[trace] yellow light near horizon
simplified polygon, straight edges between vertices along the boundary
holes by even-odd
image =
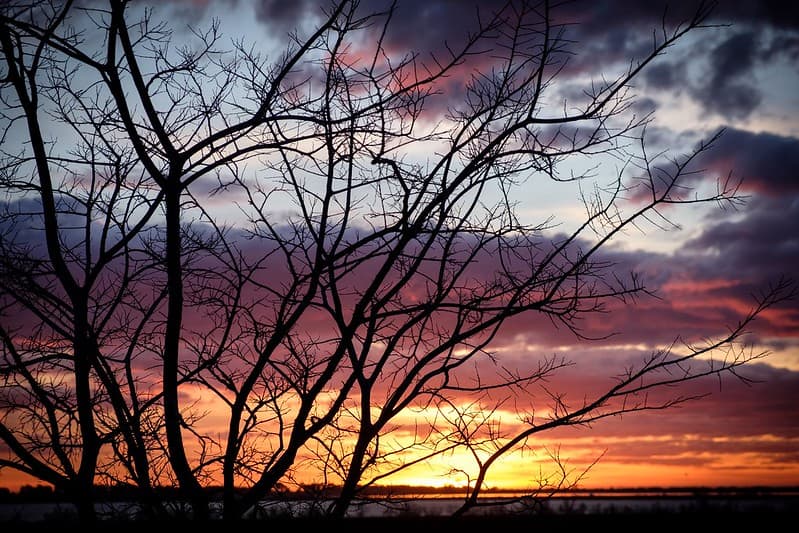
[[[710,453],[706,452],[665,457],[653,457],[651,461],[623,462],[608,458],[598,461],[579,482],[579,487],[586,489],[672,487],[765,486],[795,486],[799,475],[799,462],[788,457],[780,459],[770,455],[752,452],[730,453]],[[462,487],[468,483],[465,475],[453,475],[452,469],[470,470],[475,466],[473,459],[463,454],[452,455],[417,465],[389,478],[380,485],[388,486],[405,485],[437,488]],[[533,457],[529,454],[514,453],[495,465],[487,479],[486,488],[521,490],[538,488],[538,473],[551,474],[557,479],[556,465],[542,455]],[[15,491],[26,485],[44,485],[41,481],[15,470],[5,469],[0,472],[0,487]],[[597,439],[598,448],[583,448],[580,453],[566,452],[567,466],[574,474],[581,473],[590,463],[577,458],[588,458],[600,448],[603,440]],[[762,436],[747,439],[753,442],[773,441],[774,436]],[[705,462],[698,465],[678,464],[679,459],[689,463],[692,459],[696,462]]]
[[[550,435],[529,442],[529,449],[512,452],[491,466],[484,487],[514,490],[537,489],[542,485],[554,487],[576,484],[588,489],[690,486],[755,485],[795,485],[799,479],[799,461],[785,450],[796,449],[798,440],[771,434],[753,435],[654,434],[650,435],[601,435],[586,429],[557,436]],[[476,456],[468,449],[449,450],[380,480],[380,485],[409,485],[439,488],[467,486],[478,476],[479,467],[502,442],[485,443]],[[417,440],[412,428],[421,420],[432,422],[443,415],[434,408],[408,410],[396,418],[397,429],[381,440],[381,452],[396,452],[392,459],[410,464],[431,451],[430,445],[443,451],[449,443],[432,437],[424,446],[411,447]],[[184,404],[207,414],[194,428],[213,437],[223,446],[227,430],[227,408],[220,398],[205,394],[200,386],[182,388]],[[42,484],[35,479],[10,469],[5,469],[0,472],[0,486],[15,490],[24,485]],[[291,472],[296,484],[317,483],[324,479],[319,468],[311,466]],[[511,425],[519,423],[512,411],[494,411],[493,415],[503,419],[503,430],[511,430]],[[189,455],[194,461],[200,456],[199,446],[185,433]],[[222,484],[219,469],[209,472],[208,485]],[[339,441],[345,454],[355,444],[351,437],[341,437]],[[384,469],[371,471],[364,481],[385,473]],[[304,464],[311,464],[312,450],[305,449]],[[550,450],[560,450],[560,464],[553,460]],[[477,409],[473,404],[458,406],[461,410]],[[340,480],[328,476],[327,481],[335,484]],[[607,450],[607,455],[591,466]],[[674,441],[681,446],[667,446]],[[452,412],[443,414],[452,418]]]

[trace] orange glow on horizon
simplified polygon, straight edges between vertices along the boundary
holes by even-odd
[[[669,436],[658,436],[594,438],[585,436],[564,440],[558,453],[568,477],[564,481],[561,469],[544,450],[516,452],[495,463],[486,480],[484,488],[522,491],[557,485],[563,481],[563,486],[587,489],[617,489],[699,487],[793,486],[799,485],[799,461],[789,453],[765,453],[745,450],[724,452],[698,451],[689,447],[691,442],[708,443],[697,435]],[[445,454],[406,469],[378,484],[384,486],[413,486],[443,489],[465,487],[477,474],[474,458],[466,450]],[[0,472],[0,488],[17,491],[24,486],[47,485],[27,475],[8,468]],[[745,448],[746,444],[773,443],[796,447],[796,443],[769,434],[742,438],[716,437],[709,440],[718,443],[731,443]],[[672,440],[684,442],[685,451],[677,454],[658,454],[646,455],[647,445],[667,442]],[[294,472],[298,483],[316,483],[320,481],[310,471],[304,480],[301,472]],[[622,456],[631,449],[642,454],[639,459],[630,459]]]

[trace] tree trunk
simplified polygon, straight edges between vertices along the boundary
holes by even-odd
[[[74,313],[74,334],[73,347],[76,405],[82,444],[80,464],[77,474],[77,485],[74,489],[80,522],[93,522],[96,517],[94,507],[94,480],[99,452],[100,444],[95,428],[93,398],[91,386],[91,371],[94,342],[89,338],[88,331],[87,310],[86,299],[82,297],[73,299]]]
[[[183,299],[183,287],[180,198],[179,174],[171,176],[165,196],[166,220],[166,260],[168,301],[167,320],[164,342],[163,367],[163,386],[164,418],[170,464],[178,480],[181,490],[191,503],[194,518],[202,520],[209,518],[209,509],[208,500],[190,465],[186,455],[182,434],[183,419],[180,410],[178,390],[180,342],[182,329]]]
[[[340,494],[333,503],[330,509],[330,515],[334,518],[344,518],[345,515],[357,493],[358,483],[361,478],[364,460],[370,438],[364,438],[363,432],[355,447],[348,471],[347,477],[344,482]]]

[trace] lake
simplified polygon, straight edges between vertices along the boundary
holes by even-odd
[[[483,498],[481,502],[492,505],[473,509],[469,515],[516,515],[520,514],[561,515],[588,515],[701,512],[737,512],[746,513],[759,512],[780,513],[795,512],[799,507],[799,493],[787,491],[783,493],[756,494],[714,494],[708,495],[684,494],[630,493],[560,495],[537,501],[529,500],[519,501],[510,495]],[[364,501],[352,506],[347,516],[353,518],[418,517],[443,517],[451,515],[460,505],[463,500],[450,494],[427,494],[419,498],[403,497],[385,501]],[[70,503],[0,503],[0,522],[31,522],[67,519],[75,517],[75,509]],[[262,502],[255,517],[304,517],[317,515],[329,501],[293,499],[284,501],[270,500]],[[97,509],[101,516],[119,518],[136,518],[137,505],[127,502],[97,503]],[[222,506],[217,503],[213,510],[219,516]],[[175,507],[176,514],[180,516],[180,509]]]

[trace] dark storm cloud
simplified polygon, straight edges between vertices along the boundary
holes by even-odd
[[[747,279],[756,280],[781,274],[794,274],[799,271],[799,199],[790,196],[775,198],[753,197],[743,219],[723,221],[709,226],[697,237],[688,242],[684,249],[687,255],[680,260],[687,260],[690,253],[694,258],[697,278],[707,278],[713,276],[731,279]],[[694,252],[703,252],[697,256]]]
[[[556,22],[569,25],[569,33],[584,41],[584,46],[599,47],[609,53],[614,51],[621,55],[642,50],[651,43],[652,29],[659,29],[664,21],[669,26],[685,21],[695,12],[700,3],[696,0],[655,0],[644,2],[637,0],[624,0],[613,2],[578,1],[564,3],[553,8],[552,15]],[[478,15],[484,19],[507,3],[503,0],[399,0],[392,21],[395,29],[390,36],[393,44],[411,49],[424,50],[442,49],[444,42],[462,39],[465,33],[475,28]],[[770,26],[785,30],[799,29],[799,4],[778,2],[741,2],[722,0],[713,10],[710,22]],[[261,22],[289,30],[306,19],[318,15],[321,9],[329,9],[333,2],[326,0],[254,0],[255,14]],[[385,11],[390,5],[390,0],[365,0],[360,3],[361,13]],[[174,4],[202,10],[209,4],[203,0],[171,0]]]
[[[799,192],[799,138],[782,136],[765,132],[757,133],[734,129],[728,129],[713,145],[711,149],[703,153],[697,162],[697,166],[708,170],[707,175],[726,175],[730,172],[744,180],[743,186],[746,190],[775,195]]]
[[[571,70],[594,69],[615,61],[627,62],[634,57],[647,53],[651,48],[652,28],[659,28],[664,19],[671,25],[687,19],[694,11],[699,2],[679,2],[627,0],[623,2],[566,2],[553,8],[550,14],[557,27],[566,29],[565,37],[579,41],[571,49],[580,53],[570,59]],[[507,4],[506,0],[400,0],[395,6],[385,43],[390,49],[419,52],[424,56],[430,53],[443,54],[448,46],[455,49],[463,42],[467,35],[479,28],[479,21],[487,22],[494,13],[502,11]],[[256,0],[255,9],[258,20],[267,25],[289,31],[306,19],[318,15],[321,8],[330,5],[319,0],[302,0],[295,2],[283,2],[276,0]],[[359,4],[360,14],[385,12],[392,3],[387,0],[365,0]],[[527,13],[527,21],[540,20],[543,7],[535,2],[528,2],[534,9]],[[503,12],[509,15],[524,2],[512,2],[513,8]],[[375,34],[382,28],[374,27]]]
[[[577,1],[563,3],[552,10],[557,22],[574,24],[579,34],[585,37],[605,36],[615,47],[628,44],[630,36],[645,29],[646,38],[651,39],[650,29],[660,27],[661,22],[674,24],[689,18],[700,4],[699,0],[655,0],[644,2],[637,0],[623,0],[611,2]],[[435,43],[438,47],[441,41],[459,37],[474,24],[478,11],[483,18],[506,5],[506,0],[399,0],[393,20],[404,29],[394,37],[408,44]],[[799,29],[799,8],[797,4],[772,1],[758,2],[739,2],[731,0],[722,0],[714,9],[711,22],[766,24],[784,29]],[[327,0],[254,0],[257,17],[263,22],[273,24],[295,25],[306,17],[315,15],[320,8],[327,8],[333,3]],[[384,10],[392,3],[388,0],[363,0],[360,4],[363,13]],[[175,3],[203,7],[209,2],[201,0],[171,0]],[[539,7],[534,1],[531,5]]]
[[[702,3],[694,0],[682,0],[674,1],[658,0],[643,2],[636,0],[624,0],[611,2],[600,2],[582,1],[565,3],[563,9],[577,26],[579,35],[586,38],[598,38],[611,32],[617,32],[611,40],[617,42],[632,43],[631,36],[643,32],[647,38],[651,39],[651,30],[660,28],[664,21],[668,27],[688,20]],[[770,27],[791,32],[799,29],[799,3],[778,1],[742,2],[735,0],[721,0],[713,7],[707,22],[711,24],[729,24],[735,27],[751,26],[760,29]],[[619,34],[625,34],[626,38],[620,39]]]
[[[631,252],[619,262],[642,272],[649,287],[657,291],[664,300],[643,300],[636,305],[621,306],[610,316],[601,317],[598,324],[608,327],[608,322],[621,329],[626,322],[635,326],[623,329],[633,339],[664,339],[678,331],[687,337],[709,335],[725,324],[732,325],[754,304],[756,297],[783,276],[792,277],[799,271],[799,201],[791,194],[773,198],[758,196],[751,198],[741,216],[734,218],[722,218],[716,213],[705,221],[703,230],[673,255]],[[788,335],[799,321],[799,301],[791,300],[778,306],[779,314],[762,317],[756,328],[759,335]]]
[[[721,22],[746,22],[769,25],[779,29],[799,30],[799,2],[786,2],[782,0],[745,1],[731,0],[721,0],[715,10],[714,20]]]
[[[715,8],[709,22],[731,24],[730,29],[706,31],[706,39],[688,49],[667,52],[667,58],[659,58],[644,70],[644,80],[651,88],[680,92],[684,90],[708,112],[732,119],[746,118],[763,102],[763,94],[753,73],[757,67],[781,55],[791,57],[799,54],[797,39],[799,12],[795,4],[786,8],[770,2],[753,2],[745,3],[722,1]],[[566,24],[566,37],[575,41],[570,48],[576,53],[569,57],[565,73],[586,73],[596,76],[617,73],[631,61],[646,56],[652,49],[652,30],[659,30],[663,23],[669,29],[689,19],[700,3],[692,1],[669,2],[663,1],[625,1],[621,2],[570,2],[553,10],[553,20]],[[457,10],[447,18],[451,23],[430,32],[422,13],[449,9],[448,2],[425,2],[425,9],[408,9],[400,24],[420,30],[400,34],[409,48],[422,44],[425,49],[436,49],[444,39],[452,40],[468,26],[467,9]],[[699,64],[701,72],[695,79],[688,78],[687,64]],[[725,35],[721,42],[713,42],[717,35]],[[766,31],[774,28],[780,29],[777,33]]]
[[[799,60],[799,35],[795,34],[789,35],[781,35],[774,38],[767,49],[766,47],[761,53],[763,60],[768,61],[772,60],[775,56],[784,55],[791,61],[795,61]]]
[[[392,17],[387,39],[387,46],[422,52],[440,51],[444,49],[444,42],[461,41],[468,32],[476,27],[478,18],[478,10],[485,14],[502,6],[505,1],[497,0],[484,1],[476,0],[399,0]],[[326,0],[298,0],[294,1],[272,0],[255,0],[255,12],[258,20],[265,24],[288,32],[309,18],[314,18],[328,10],[334,2]],[[359,15],[387,12],[392,2],[388,0],[365,0],[359,3]],[[373,25],[374,32],[379,32],[382,28]]]
[[[295,0],[291,1],[279,0],[255,0],[254,5],[256,17],[261,21],[271,26],[281,27],[288,32],[298,25],[302,23],[303,19],[310,17],[315,17],[319,15],[323,6],[329,5],[329,2],[323,2],[320,0]]]
[[[794,62],[799,55],[799,28],[796,22],[795,5],[787,11],[785,20],[778,19],[765,3],[760,10],[755,8],[760,4],[756,2],[736,4],[722,2],[716,10],[711,22],[728,23],[732,26],[723,33],[727,36],[718,43],[713,44],[703,57],[703,45],[685,51],[678,61],[654,64],[643,74],[648,86],[655,89],[677,91],[688,88],[688,94],[708,112],[717,114],[730,119],[742,119],[748,117],[763,101],[764,96],[755,69],[782,57]],[[682,67],[690,61],[700,66],[698,75],[693,80]],[[736,9],[735,6],[747,6],[751,9]]]
[[[691,89],[692,97],[703,105],[706,110],[731,118],[745,118],[762,102],[762,95],[751,74],[756,62],[760,45],[760,38],[752,30],[733,35],[714,48],[709,55],[706,74],[699,83]]]
[[[753,76],[754,68],[779,56],[796,57],[799,53],[799,4],[775,2],[739,2],[724,0],[715,5],[708,24],[729,24],[731,27],[695,31],[702,39],[687,49],[669,50],[667,58],[659,58],[644,71],[643,80],[649,88],[664,91],[684,91],[708,112],[732,119],[747,118],[763,102],[763,95]],[[645,56],[651,51],[653,34],[659,36],[664,24],[667,31],[690,19],[700,4],[697,0],[654,0],[646,2],[624,0],[616,2],[568,1],[553,7],[550,14],[553,21],[565,30],[564,38],[570,39],[568,61],[562,74],[589,74],[595,77],[606,75],[610,79],[620,74],[630,63]],[[411,51],[419,53],[422,60],[430,60],[431,54],[444,58],[448,46],[456,50],[469,33],[477,29],[479,19],[486,20],[506,4],[505,0],[400,0],[396,5],[384,43],[391,53],[402,55]],[[318,19],[334,4],[327,0],[254,0],[255,17],[273,32],[287,34]],[[451,104],[463,98],[462,87],[471,72],[453,73],[446,98]],[[175,6],[189,15],[204,12],[208,3],[201,0],[172,0]],[[363,0],[359,6],[359,14],[385,12],[392,3],[388,0]],[[701,72],[694,80],[687,77],[687,64],[700,65]],[[370,40],[375,40],[382,28],[378,22],[368,30]],[[437,107],[444,109],[446,105],[438,102]],[[517,8],[523,2],[512,2]],[[531,6],[541,9],[534,1]]]
[[[799,138],[771,133],[765,131],[755,132],[732,128],[724,128],[711,144],[712,135],[689,129],[678,133],[668,128],[648,127],[646,138],[648,146],[660,146],[666,150],[674,146],[693,146],[693,150],[686,150],[686,155],[703,147],[688,166],[688,171],[681,179],[682,185],[692,188],[702,181],[711,182],[724,181],[729,178],[734,182],[740,182],[739,194],[743,196],[766,196],[775,197],[799,193]],[[629,200],[634,201],[646,201],[651,193],[649,187],[639,187],[632,191]],[[659,160],[665,170],[669,171],[673,168]]]
[[[654,65],[644,71],[644,78],[648,86],[658,89],[670,89],[679,86],[685,78],[685,73],[684,66],[680,64],[662,62]]]
[[[678,333],[686,339],[699,339],[723,333],[723,327],[736,324],[755,304],[755,298],[781,278],[795,276],[799,269],[799,201],[792,194],[778,197],[754,196],[743,211],[735,218],[719,217],[718,212],[704,221],[704,229],[675,253],[670,255],[636,251],[618,252],[607,256],[618,265],[619,273],[631,270],[640,272],[648,288],[654,290],[662,299],[642,298],[637,302],[612,306],[610,313],[587,317],[583,323],[588,333],[617,331],[625,342],[667,342]],[[779,349],[780,338],[791,339],[799,320],[799,302],[795,299],[779,304],[774,313],[761,316],[754,330],[762,342]]]

